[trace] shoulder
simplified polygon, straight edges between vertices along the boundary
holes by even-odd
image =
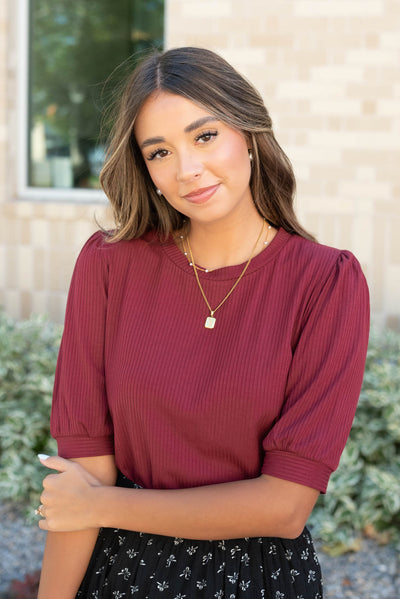
[[[312,264],[316,266],[320,265],[326,267],[334,264],[338,261],[355,259],[354,255],[349,251],[345,249],[344,250],[329,246],[320,243],[307,240],[295,234],[289,235],[288,243],[286,245],[288,252],[294,254],[299,261],[304,264]]]
[[[311,278],[322,281],[327,279],[333,275],[364,277],[360,263],[351,251],[344,249],[340,249],[307,240],[297,235],[291,235],[285,247],[284,258],[290,263],[302,274],[302,278],[306,279]]]
[[[110,242],[106,232],[97,231],[84,244],[77,258],[71,282],[69,296],[84,299],[92,296],[98,299],[108,297],[109,292],[122,288],[125,281],[139,271],[144,272],[151,271],[154,264],[153,256],[159,252],[160,243],[156,242],[153,233],[138,239],[114,242]]]
[[[369,293],[367,283],[363,271],[359,262],[352,252],[335,248],[307,240],[296,235],[287,234],[287,241],[280,255],[280,273],[284,280],[286,291],[294,302],[296,297],[306,313],[318,304],[330,304],[331,307],[337,304],[343,309],[350,304],[356,304],[365,307],[365,313],[369,313]]]
[[[151,247],[159,246],[158,240],[153,233],[148,234],[138,239],[119,241],[115,243],[109,240],[107,232],[97,231],[84,244],[78,256],[77,265],[88,264],[94,267],[103,265],[108,267],[119,263],[122,264],[131,258],[141,256]]]

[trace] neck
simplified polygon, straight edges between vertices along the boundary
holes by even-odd
[[[226,223],[222,226],[215,223],[205,224],[191,223],[188,235],[194,259],[197,265],[210,270],[241,264],[247,261],[254,250],[254,255],[262,251],[267,231],[267,226],[255,249],[256,241],[260,234],[263,224],[263,218],[257,213],[252,217],[237,223]]]

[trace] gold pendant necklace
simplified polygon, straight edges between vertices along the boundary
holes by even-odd
[[[250,256],[240,275],[228,293],[218,305],[216,308],[212,309],[206,296],[200,281],[198,274],[199,267],[197,267],[194,261],[192,252],[189,240],[187,236],[185,240],[189,251],[191,261],[190,264],[193,268],[197,283],[203,298],[211,314],[206,319],[204,327],[208,329],[212,329],[215,327],[216,319],[214,315],[217,310],[221,307],[233,292],[237,286],[247,270],[253,257],[264,230],[265,222],[267,222],[263,219],[262,227]],[[271,225],[268,225],[267,238],[264,244],[268,245],[268,235]],[[207,272],[209,270],[201,269]]]

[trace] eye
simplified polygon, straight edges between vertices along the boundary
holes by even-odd
[[[156,158],[160,158],[160,159],[164,158],[169,154],[168,150],[162,149],[163,148],[158,148],[150,153],[146,158],[150,161],[156,159]]]
[[[195,139],[195,141],[202,144],[204,143],[208,143],[218,135],[218,132],[214,130],[215,131],[206,131],[198,135]]]

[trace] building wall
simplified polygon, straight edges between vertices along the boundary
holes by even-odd
[[[298,183],[297,209],[302,221],[322,242],[355,251],[370,283],[373,313],[376,321],[400,328],[400,168],[400,71],[400,3],[396,0],[284,0],[275,3],[261,0],[166,0],[166,46],[201,45],[221,53],[255,84],[262,94],[271,113],[277,138],[293,162]],[[17,137],[18,112],[15,103],[18,65],[16,1],[2,0],[0,4],[0,303],[15,317],[27,317],[32,312],[47,313],[54,320],[62,321],[67,289],[75,259],[81,245],[95,228],[94,212],[100,220],[107,221],[104,205],[22,201],[18,198],[16,166],[18,152]]]

